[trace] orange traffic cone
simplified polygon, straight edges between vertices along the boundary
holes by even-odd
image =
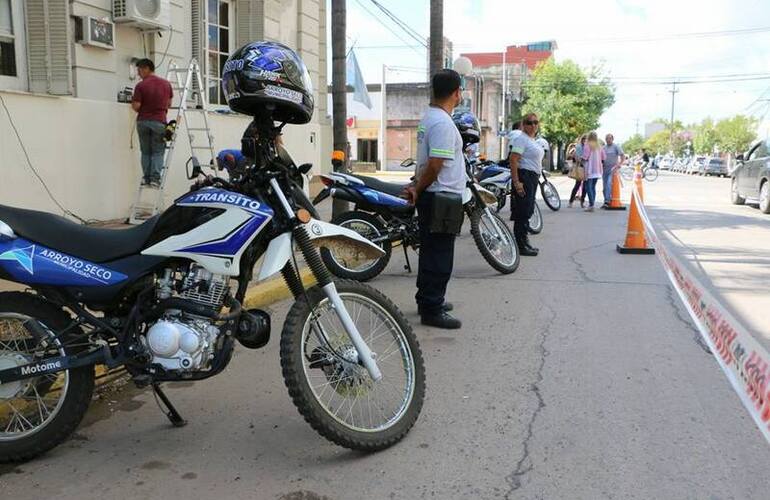
[[[644,202],[643,178],[643,176],[640,165],[636,165],[635,167],[634,182],[636,186],[640,201]]]
[[[605,208],[608,210],[626,210],[626,207],[622,205],[621,200],[620,173],[619,175],[619,169],[615,169],[612,178],[611,199],[609,205]]]
[[[617,245],[617,251],[622,254],[655,254],[655,249],[647,246],[644,225],[639,214],[636,199],[632,194],[627,230],[627,233],[624,245]]]

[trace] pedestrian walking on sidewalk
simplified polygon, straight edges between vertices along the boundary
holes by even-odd
[[[585,210],[592,213],[594,210],[596,195],[596,184],[603,174],[603,166],[605,159],[605,152],[603,147],[599,144],[596,132],[592,131],[588,135],[586,144],[584,148],[583,157],[585,169],[585,179],[584,184],[589,200],[589,205]]]
[[[612,185],[612,179],[614,170],[622,165],[625,158],[624,152],[620,146],[614,142],[614,136],[608,133],[605,138],[606,143],[603,149],[605,157],[603,161],[602,183],[604,204],[602,208],[606,208],[611,203]]]
[[[580,205],[583,209],[586,195],[585,185],[583,179],[575,179],[575,183],[570,196],[568,206],[571,208],[579,192],[580,192]],[[583,154],[587,137],[584,133],[575,147],[574,157],[573,160],[577,166],[583,165]]]
[[[539,250],[530,244],[528,233],[529,220],[534,211],[535,198],[542,167],[542,162],[545,152],[541,144],[536,139],[539,126],[539,117],[534,113],[528,113],[522,121],[523,133],[516,138],[511,146],[511,152],[509,158],[513,190],[512,199],[512,218],[514,222],[514,234],[520,254],[524,256],[538,256]]]
[[[155,66],[150,59],[141,59],[136,63],[137,71],[142,81],[137,84],[134,90],[132,102],[132,107],[138,114],[136,127],[140,145],[143,174],[143,184],[156,187],[160,185],[165,153],[165,132],[168,108],[170,108],[173,96],[173,90],[169,82],[154,74]]]
[[[463,218],[462,195],[466,184],[462,137],[451,116],[452,111],[461,101],[461,77],[455,70],[445,69],[436,73],[432,79],[432,101],[425,113],[418,128],[417,169],[414,182],[405,188],[404,196],[417,207],[420,239],[416,301],[422,324],[447,329],[461,328],[461,321],[450,315],[453,306],[444,299],[453,268],[455,238],[461,229]]]

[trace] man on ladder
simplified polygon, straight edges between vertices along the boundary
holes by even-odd
[[[136,63],[137,71],[142,80],[134,89],[132,107],[138,113],[137,122],[137,133],[139,138],[141,153],[141,161],[143,172],[143,184],[155,188],[160,188],[166,147],[164,140],[168,109],[172,106],[173,90],[170,82],[154,74],[155,67],[153,62],[148,59],[141,59]]]

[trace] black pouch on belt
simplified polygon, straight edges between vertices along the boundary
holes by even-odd
[[[431,233],[448,234],[459,234],[464,220],[464,212],[461,194],[450,192],[435,192],[433,201],[432,212],[432,217],[430,231]]]

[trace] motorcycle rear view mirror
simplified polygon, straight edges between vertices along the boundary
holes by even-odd
[[[186,172],[188,180],[193,180],[203,173],[202,168],[196,156],[191,156],[186,163]]]
[[[305,163],[296,168],[302,174],[307,174],[312,168],[312,164],[310,163]]]

